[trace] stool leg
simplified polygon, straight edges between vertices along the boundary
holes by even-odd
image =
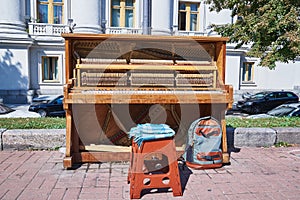
[[[182,196],[182,190],[180,178],[180,174],[178,166],[178,162],[173,162],[170,166],[170,170],[172,170],[170,176],[172,181],[171,183],[171,187],[173,192],[173,196]]]
[[[143,177],[144,173],[142,172],[143,168],[143,164],[144,160],[143,160],[141,151],[139,150],[137,144],[136,146],[136,150],[133,161],[133,165],[131,173],[130,192],[130,197],[133,199],[140,199],[142,190],[143,188]]]
[[[132,161],[133,157],[132,159],[133,154],[132,150],[133,151],[131,147],[130,157],[129,164],[127,179],[127,182],[129,185],[131,177],[132,163]]]
[[[170,159],[171,159],[171,163],[169,163],[170,171],[171,187],[173,192],[173,196],[182,196],[182,190],[180,178],[180,173],[178,165],[177,157],[176,153],[176,147],[174,142],[173,140],[170,150],[171,152],[175,152],[175,153],[169,155]]]
[[[132,173],[132,169],[134,165],[133,164],[135,158],[135,154],[136,148],[135,143],[132,139],[132,143],[130,155],[130,161],[129,166],[127,179],[127,183],[129,184],[131,179]]]

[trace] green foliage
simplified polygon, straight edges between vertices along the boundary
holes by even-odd
[[[293,145],[286,142],[279,142],[275,144],[275,147],[289,147],[293,146]]]
[[[236,48],[238,48],[245,44],[251,45],[251,49],[248,53],[248,56],[251,56],[261,58],[260,65],[268,67],[273,70],[276,67],[275,62],[279,61],[284,62],[294,61],[300,54],[300,0],[224,0],[207,0],[208,3],[211,3],[211,10],[220,11],[223,9],[232,9],[232,17],[238,17],[238,19],[235,23],[222,26],[213,25],[216,31],[223,36],[230,37],[230,42],[237,43]]]
[[[61,129],[66,127],[66,119],[64,118],[1,118],[0,121],[0,128],[7,129]]]
[[[295,117],[287,118],[289,117],[275,118],[271,118],[253,119],[237,118],[233,117],[230,117],[226,118],[226,125],[230,127],[235,127],[233,128],[242,127],[248,128],[255,127],[265,128],[280,127],[300,127],[300,119],[299,117]]]
[[[66,118],[51,118],[45,117],[47,118],[4,118],[0,119],[0,128],[3,129],[61,129],[66,128]],[[279,118],[275,118],[253,119],[249,119],[233,117],[226,117],[226,126],[237,128],[238,127],[300,127],[300,118],[298,117],[287,118],[287,117]]]

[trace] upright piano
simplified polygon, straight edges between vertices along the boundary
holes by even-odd
[[[138,124],[147,123],[162,123],[167,124],[176,131],[175,140],[178,155],[184,151],[188,128],[194,120],[204,116],[211,116],[219,120],[222,126],[223,134],[222,140],[223,162],[228,163],[230,159],[227,149],[225,114],[226,109],[230,108],[233,102],[233,91],[231,85],[224,85],[225,79],[226,38],[220,37],[153,36],[139,35],[78,34],[62,34],[65,40],[65,65],[66,83],[64,87],[64,108],[66,112],[66,153],[63,164],[65,168],[70,168],[76,163],[115,161],[124,161],[129,160],[129,151],[130,141],[127,132]]]

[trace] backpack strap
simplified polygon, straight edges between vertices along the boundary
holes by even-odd
[[[214,131],[213,131],[209,133],[205,134],[200,130],[199,131],[203,137],[208,138],[211,136],[212,136],[219,133],[220,132]],[[219,127],[218,126],[218,128],[219,128]]]

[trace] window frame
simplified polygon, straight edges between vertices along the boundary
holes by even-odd
[[[37,14],[39,18],[39,6],[42,5],[47,5],[48,7],[48,22],[43,22],[41,23],[55,24],[54,15],[54,6],[61,6],[62,9],[61,22],[60,24],[64,24],[64,0],[61,1],[63,2],[53,2],[56,0],[45,0],[41,1],[37,0]],[[38,17],[38,22],[40,22],[40,20]]]
[[[131,28],[135,27],[135,22],[136,4],[136,0],[133,0],[133,6],[126,6],[126,0],[120,0],[120,5],[113,5],[111,0],[111,2],[110,13],[111,11],[110,18],[110,26],[113,27]],[[113,26],[113,9],[118,10],[120,10],[120,19],[119,26]],[[132,26],[130,26],[126,27],[126,11],[128,10],[132,10],[133,14],[133,21]]]
[[[243,62],[241,73],[241,78],[242,84],[253,83],[254,83],[254,64],[256,63],[252,62]],[[251,66],[251,68],[249,71],[249,66]],[[250,74],[250,79],[249,76],[249,72]]]
[[[178,14],[178,30],[181,31],[199,31],[200,29],[200,3],[194,2],[183,2],[179,1]],[[191,16],[192,14],[196,14],[197,15],[196,30],[191,30]],[[186,16],[185,21],[185,27],[186,28],[182,29],[181,24],[181,13],[185,13]],[[192,11],[191,6],[192,4],[196,4],[197,6],[197,11]],[[185,10],[180,9],[180,8],[183,3],[185,6]]]

